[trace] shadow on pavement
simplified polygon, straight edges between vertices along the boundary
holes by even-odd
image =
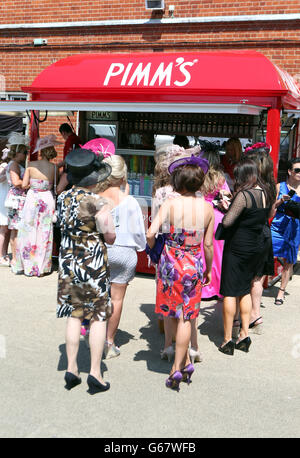
[[[84,341],[80,341],[79,349],[77,358],[78,364],[78,369],[80,373],[90,373],[90,365],[91,361],[90,356],[90,352],[86,345]],[[57,369],[59,371],[67,371],[67,362],[66,347],[66,343],[59,345],[60,356]],[[107,372],[107,367],[102,360],[101,365],[101,370],[103,374],[106,370]]]
[[[147,325],[143,327],[139,330],[141,334],[140,339],[147,341],[148,350],[142,350],[136,353],[134,357],[134,361],[146,361],[147,366],[148,370],[159,373],[169,374],[171,367],[172,363],[161,359],[160,354],[161,349],[164,347],[164,335],[159,333],[158,320],[158,315],[154,312],[155,306],[154,304],[141,304],[140,310],[146,315],[149,320]]]
[[[206,306],[207,302],[201,303],[201,307],[200,314],[204,318],[204,322],[198,326],[201,335],[205,335],[208,336],[209,340],[213,342],[218,348],[222,342],[223,338],[223,330],[222,307],[222,302],[219,301],[217,302],[214,301],[210,306]]]

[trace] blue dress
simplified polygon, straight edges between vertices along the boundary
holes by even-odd
[[[300,220],[284,214],[284,210],[285,202],[277,208],[277,212],[271,224],[271,231],[274,256],[285,258],[288,263],[295,264],[297,260],[297,256],[300,243]],[[280,182],[280,191],[278,197],[279,200],[283,194],[288,194],[289,190],[286,182]],[[292,198],[293,201],[300,203],[300,197],[295,194]]]

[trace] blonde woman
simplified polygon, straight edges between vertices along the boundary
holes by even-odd
[[[56,157],[57,153],[54,147],[57,143],[55,135],[51,135],[38,139],[36,150],[41,150],[41,160],[29,162],[25,172],[22,184],[23,189],[29,188],[26,198],[20,221],[16,253],[16,263],[13,267],[13,273],[23,273],[28,276],[35,276],[39,277],[43,275],[51,272],[52,262],[53,228],[53,219],[55,208],[55,204],[52,191],[54,182],[58,179],[57,168],[50,161]]]
[[[124,160],[121,156],[115,155],[105,159],[104,162],[110,166],[112,170],[111,175],[102,183],[98,184],[98,191],[101,197],[109,201],[112,207],[111,212],[114,220],[116,233],[116,239],[113,245],[107,244],[108,259],[110,270],[111,292],[111,297],[113,305],[113,312],[108,322],[107,333],[107,337],[104,351],[106,358],[116,357],[120,355],[120,349],[115,344],[115,339],[121,316],[124,298],[128,284],[134,278],[137,261],[137,251],[144,251],[146,244],[145,229],[143,215],[140,207],[136,199],[127,193],[127,168]]]

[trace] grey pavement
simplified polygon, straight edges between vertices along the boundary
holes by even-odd
[[[222,340],[222,303],[214,301],[203,302],[199,323],[199,342],[205,360],[197,365],[191,386],[183,385],[179,393],[165,389],[165,381],[171,364],[160,359],[160,350],[163,346],[163,336],[159,331],[157,319],[154,313],[155,283],[154,278],[137,275],[128,288],[117,340],[121,348],[121,356],[103,362],[104,379],[111,382],[111,390],[92,396],[87,393],[86,379],[89,371],[90,356],[84,342],[80,343],[79,366],[83,383],[69,392],[65,390],[63,380],[66,367],[66,355],[64,339],[65,319],[55,319],[57,272],[40,279],[13,275],[8,268],[1,267],[0,272],[1,295],[0,354],[0,438],[60,438],[64,437],[139,438],[270,437],[300,437],[300,267],[296,272],[288,286],[284,306],[274,306],[274,299],[278,284],[265,291],[263,301],[264,335],[251,334],[252,345],[248,354],[236,350],[233,357],[222,354],[216,349]]]

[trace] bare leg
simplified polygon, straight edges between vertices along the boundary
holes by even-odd
[[[6,226],[0,226],[0,256],[1,258],[6,256],[7,254],[7,247],[5,247],[6,234],[8,231],[8,227]]]
[[[223,311],[224,333],[224,340],[222,345],[225,344],[230,341],[232,337],[232,333],[233,321],[235,316],[236,310],[236,297],[232,297],[226,296],[228,297],[224,297],[223,306]]]
[[[101,362],[104,346],[106,333],[107,321],[97,321],[93,320],[90,325],[89,344],[90,345],[91,361],[90,375],[96,378],[100,383],[105,384],[102,377],[101,372]]]
[[[197,351],[198,349],[198,317],[192,320],[191,321],[191,347],[195,350]]]
[[[17,235],[18,231],[14,229],[12,231],[11,229],[10,245],[11,243],[12,257],[11,264],[15,264],[16,262],[16,257],[17,239]]]
[[[78,371],[77,358],[80,340],[81,319],[72,317],[67,318],[66,335],[66,349],[68,362],[68,366],[67,371],[72,373],[78,376]]]
[[[263,277],[259,278],[255,278],[252,283],[251,290],[252,309],[250,318],[250,322],[252,322],[256,320],[261,316],[260,313],[260,307],[263,290],[263,285],[265,277],[264,275]],[[257,324],[262,323],[262,319],[257,321]]]
[[[250,319],[252,307],[251,295],[250,294],[246,294],[246,295],[240,297],[240,312],[242,324],[239,340],[242,340],[248,337]]]
[[[171,346],[172,346],[173,338],[173,336],[176,336],[177,326],[177,321],[170,317],[164,317],[164,324],[165,340],[164,347],[165,349]]]
[[[114,344],[114,341],[121,317],[123,303],[127,287],[127,284],[123,284],[111,283],[111,298],[113,305],[113,312],[108,322],[107,331],[107,342]]]
[[[10,236],[11,232],[6,225],[7,230],[5,236],[3,247],[3,252],[4,254],[2,255],[7,256],[8,252],[8,248],[10,240]]]
[[[277,299],[283,299],[284,297],[284,291],[286,288],[290,278],[292,274],[293,268],[293,264],[289,264],[291,263],[284,262],[283,271],[282,269],[281,283],[280,288],[278,292],[276,300]]]
[[[184,320],[182,313],[178,321],[177,327],[176,340],[175,359],[170,374],[171,376],[175,371],[179,371],[188,364],[190,363],[188,348],[190,342],[191,336],[191,324],[190,320]]]

